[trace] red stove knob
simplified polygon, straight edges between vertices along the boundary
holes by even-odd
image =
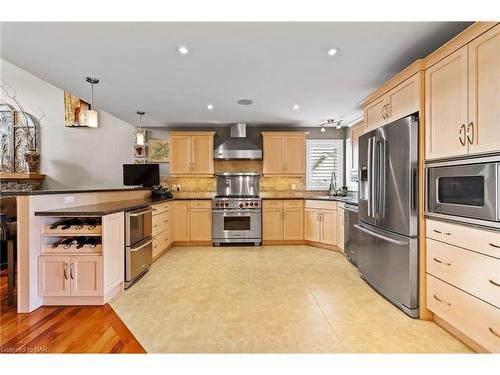
[[[228,207],[229,205],[229,203],[224,203],[225,207]]]
[[[259,203],[257,202],[255,202],[255,206],[258,206]]]
[[[243,203],[240,203],[239,206],[241,208],[243,208],[244,207]]]
[[[252,202],[250,202],[250,206],[253,206],[255,204]]]
[[[216,207],[219,207],[219,203],[217,202],[215,203]]]
[[[247,202],[246,201],[245,206],[248,206],[250,204]]]

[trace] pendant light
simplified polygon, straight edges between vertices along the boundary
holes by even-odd
[[[139,127],[136,132],[136,144],[139,145],[144,145],[145,143],[145,133],[142,128],[142,116],[146,113],[143,111],[138,111],[136,112],[139,116]]]
[[[90,109],[86,111],[87,121],[87,127],[92,128],[97,128],[98,126],[98,115],[96,110],[94,110],[93,95],[93,89],[94,85],[99,83],[99,80],[95,78],[91,77],[85,77],[85,79],[91,86],[91,103],[89,108]]]

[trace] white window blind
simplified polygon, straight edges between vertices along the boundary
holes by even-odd
[[[343,140],[307,140],[307,169],[306,184],[308,190],[329,190],[331,175],[335,171],[335,181],[339,190],[343,184]]]

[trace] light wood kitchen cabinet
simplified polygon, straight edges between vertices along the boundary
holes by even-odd
[[[102,296],[102,256],[83,255],[79,256],[39,256],[39,295],[46,297],[73,296],[75,297],[88,296]]]
[[[174,176],[208,176],[213,175],[214,171],[213,150],[213,142],[214,132],[170,132],[170,174]]]
[[[71,296],[98,296],[102,295],[102,256],[94,256],[82,255],[80,256],[71,256],[69,270],[71,282]]]
[[[212,213],[211,208],[190,208],[190,241],[211,241],[212,237]]]
[[[174,230],[174,241],[190,241],[190,200],[184,200],[182,201],[175,201],[175,209]]]
[[[173,242],[172,233],[171,212],[171,208],[174,203],[164,202],[152,206],[153,210],[152,224],[153,226],[153,260],[157,259]]]
[[[475,39],[468,45],[469,63],[468,71],[469,75],[469,120],[468,127],[469,153],[479,153],[496,152],[500,151],[500,25],[497,26]]]
[[[305,220],[305,227],[304,236],[306,241],[318,242],[320,238],[320,229],[319,214],[319,210],[314,208],[305,208],[304,210],[305,216],[304,214]]]
[[[305,237],[306,241],[310,241],[332,246],[338,246],[338,234],[337,202],[305,200]]]
[[[365,113],[366,130],[370,131],[379,127],[385,124],[386,122],[385,114],[384,113],[386,104],[384,95],[372,102],[366,106],[364,111]]]
[[[426,89],[426,159],[432,159],[492,152],[498,152],[500,148],[500,75],[500,26],[498,25],[491,29],[428,68],[425,73]]]
[[[383,95],[377,98],[365,106],[365,115],[366,131],[369,131],[396,120],[416,112],[419,110],[419,94],[420,86],[419,81],[420,77],[420,73],[416,73],[393,88]]]
[[[468,145],[466,137],[468,92],[467,91],[467,47],[466,45],[426,70],[425,75],[426,95],[425,99],[426,113],[426,158],[430,159],[467,154],[468,150]]]
[[[262,233],[264,241],[278,241],[282,240],[287,241],[300,241],[304,239],[304,226],[303,228],[304,219],[303,200],[263,200],[263,206]]]
[[[69,268],[70,258],[69,256],[41,256],[39,259],[39,296],[70,296],[71,291],[68,266]]]
[[[186,242],[193,241],[202,242],[211,241],[212,237],[212,219],[211,200],[187,200],[183,201],[175,201],[175,215],[173,219],[174,223],[174,240],[177,242]]]
[[[305,176],[306,140],[306,133],[302,132],[262,132],[263,140],[263,175],[288,176]]]
[[[337,247],[339,247],[345,254],[344,241],[344,209],[339,206],[337,212],[337,223],[336,227],[337,229]]]

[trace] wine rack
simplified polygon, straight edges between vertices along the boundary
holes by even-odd
[[[42,253],[47,254],[97,254],[102,253],[102,223],[101,218],[90,218],[80,217],[76,218],[66,217],[48,217],[43,224],[42,233]]]

